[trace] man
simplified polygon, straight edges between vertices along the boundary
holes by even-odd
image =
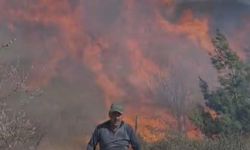
[[[126,124],[122,119],[123,113],[123,107],[119,104],[112,104],[109,111],[109,120],[97,126],[87,146],[87,150],[96,150],[97,143],[98,145],[99,143],[100,150],[128,150],[128,149],[131,144],[132,149],[135,150],[141,150],[139,142],[133,129],[130,125]]]

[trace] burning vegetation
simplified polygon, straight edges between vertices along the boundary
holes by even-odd
[[[59,143],[63,141],[74,142],[89,136],[94,124],[104,119],[106,115],[99,115],[107,111],[111,103],[118,101],[126,106],[125,120],[136,127],[137,132],[147,143],[154,143],[164,140],[174,130],[192,139],[203,139],[204,135],[198,125],[193,123],[189,116],[196,107],[197,103],[204,105],[202,101],[203,97],[197,80],[200,76],[204,78],[212,88],[218,86],[217,73],[211,64],[210,59],[217,52],[211,40],[217,27],[221,28],[228,38],[234,52],[238,55],[240,60],[248,62],[250,45],[247,40],[250,33],[249,23],[250,5],[242,1],[233,2],[221,1],[204,1],[200,0],[196,2],[180,0],[99,0],[25,0],[21,1],[15,0],[0,0],[0,40],[9,37],[16,37],[16,44],[12,48],[13,53],[7,52],[6,61],[11,63],[17,58],[15,54],[20,54],[21,61],[31,69],[26,69],[30,75],[26,82],[26,90],[31,91],[42,88],[49,93],[27,107],[27,112],[32,112],[31,118],[41,117],[41,125],[48,129],[47,139],[54,140]],[[216,119],[219,112],[214,111],[212,107],[206,107],[206,111],[211,115],[212,119]],[[48,149],[53,146],[44,141],[42,149]],[[11,43],[7,43],[0,48],[8,48]]]

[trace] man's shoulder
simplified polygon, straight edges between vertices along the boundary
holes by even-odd
[[[126,128],[129,129],[132,129],[132,126],[129,124],[125,122],[124,121],[122,125]]]
[[[124,123],[123,125],[127,132],[129,133],[133,133],[134,132],[134,128],[129,124],[128,123]]]

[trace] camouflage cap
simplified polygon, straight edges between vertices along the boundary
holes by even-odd
[[[121,104],[113,103],[110,108],[110,112],[109,110],[110,113],[114,112],[118,112],[122,114],[124,110],[122,105]]]

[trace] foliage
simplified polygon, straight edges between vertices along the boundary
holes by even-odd
[[[215,48],[214,54],[211,54],[211,61],[218,73],[218,80],[220,86],[215,90],[210,91],[206,82],[200,77],[200,88],[205,100],[205,107],[199,107],[197,112],[193,119],[197,125],[199,125],[202,130],[206,135],[211,136],[223,134],[224,135],[229,135],[235,133],[242,133],[246,134],[250,132],[250,82],[249,77],[250,75],[249,68],[246,63],[244,63],[230,47],[225,36],[218,31],[217,31],[216,35],[212,42]],[[216,113],[216,117],[212,116],[211,113],[212,112]]]
[[[5,103],[1,103],[0,108],[0,149],[8,150],[19,149],[35,149],[35,148],[39,142],[42,135],[40,132],[38,127],[29,120],[25,113],[26,112],[20,111],[16,112],[8,107]]]
[[[1,62],[0,65],[0,149],[7,150],[35,150],[41,140],[43,133],[39,127],[39,126],[32,122],[26,114],[24,110],[15,107],[11,102],[22,105],[23,104],[21,100],[20,95],[22,93],[25,95],[27,95],[26,98],[30,98],[30,94],[34,94],[26,91],[25,82],[27,79],[27,74],[21,69],[19,65],[15,65]],[[4,48],[8,47],[15,41],[13,40],[8,43],[0,46],[0,51]]]

